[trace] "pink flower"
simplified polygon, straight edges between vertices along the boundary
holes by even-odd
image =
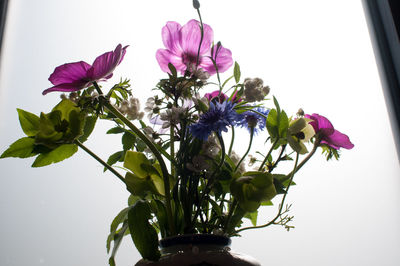
[[[342,147],[346,149],[351,149],[355,146],[351,142],[348,136],[334,129],[334,128],[330,121],[326,118],[320,115],[313,113],[315,114],[309,115],[304,116],[314,121],[309,122],[313,127],[315,131],[321,138],[321,143],[329,146],[337,150]]]
[[[218,99],[218,102],[222,103],[223,102],[227,99],[229,99],[229,97],[225,94],[221,92],[218,90],[217,90],[210,93],[207,93],[203,96],[206,98],[207,98],[209,102],[210,102],[215,99]],[[236,97],[237,91],[236,93],[235,91],[232,97],[232,102],[237,103],[243,101],[239,98],[238,100]]]
[[[128,46],[122,48],[121,44],[118,44],[114,51],[107,52],[97,57],[92,65],[82,61],[64,64],[55,68],[54,72],[50,75],[49,80],[54,86],[43,91],[43,95],[53,91],[57,91],[70,92],[77,91],[90,86],[94,81],[105,81],[112,77],[114,69],[122,62]]]
[[[192,72],[196,69],[197,59],[201,37],[200,23],[195,20],[191,20],[183,26],[176,22],[170,21],[162,28],[162,37],[164,45],[167,49],[159,49],[156,53],[156,58],[161,68],[165,72],[170,72],[168,65],[170,63],[179,71],[183,74],[187,70]],[[204,33],[200,48],[199,57],[197,68],[201,68],[211,74],[215,74],[216,70],[210,57],[212,56],[216,63],[219,72],[224,72],[233,64],[231,51],[225,48],[221,45],[215,45],[212,50],[213,38],[213,30],[209,25],[203,24]],[[213,55],[211,53],[213,49]]]

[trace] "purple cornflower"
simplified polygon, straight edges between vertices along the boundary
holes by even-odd
[[[342,147],[346,149],[351,149],[355,146],[351,142],[348,136],[342,133],[335,129],[329,120],[323,116],[314,113],[314,114],[310,115],[305,114],[307,115],[303,116],[314,121],[309,122],[313,127],[315,131],[321,138],[321,143],[329,146],[337,150],[338,150]]]
[[[233,64],[232,55],[230,50],[218,45],[212,49],[213,39],[213,30],[209,25],[203,24],[204,33],[199,52],[201,36],[200,23],[196,20],[191,20],[183,26],[176,22],[170,21],[162,28],[162,39],[166,49],[159,49],[156,53],[156,58],[161,68],[165,72],[170,72],[168,65],[170,63],[179,71],[184,74],[186,70],[193,72],[196,68],[201,68],[211,75],[216,73],[216,70],[210,57],[212,56],[216,63],[219,72],[224,72]],[[197,61],[198,53],[199,53],[198,63]],[[210,53],[213,49],[213,54]]]
[[[210,102],[210,106],[208,111],[200,116],[200,118],[198,122],[190,126],[189,130],[191,134],[195,137],[204,141],[208,139],[209,135],[213,132],[221,133],[221,131],[227,132],[228,126],[232,126],[238,118],[238,114],[236,112],[233,108],[236,105],[230,101],[224,101],[223,103],[215,102]]]
[[[122,48],[121,44],[118,44],[114,51],[107,52],[97,57],[92,65],[82,61],[64,64],[55,68],[54,72],[50,75],[49,80],[54,86],[43,91],[43,95],[53,91],[57,91],[70,92],[77,91],[90,86],[94,81],[105,81],[110,78],[111,78],[115,69],[122,61],[126,52],[127,45]]]
[[[260,131],[264,130],[266,126],[266,118],[268,115],[269,111],[270,110],[262,107],[256,107],[252,109],[257,112],[250,111],[246,111],[240,115],[241,119],[235,124],[237,125],[246,128],[251,132],[252,128],[253,129],[255,134],[256,134]],[[259,114],[263,114],[265,116],[263,116]]]

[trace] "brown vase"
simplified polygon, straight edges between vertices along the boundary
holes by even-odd
[[[262,266],[255,259],[247,255],[240,254],[232,251],[229,246],[231,242],[230,238],[222,236],[207,234],[195,234],[191,235],[183,235],[166,238],[161,240],[160,243],[161,252],[162,256],[158,262],[150,262],[142,259],[134,265],[136,266]]]

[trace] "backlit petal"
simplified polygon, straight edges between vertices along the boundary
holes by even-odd
[[[161,68],[164,72],[170,73],[170,71],[168,67],[169,62],[170,63],[174,65],[176,69],[182,73],[186,70],[186,66],[182,63],[182,58],[176,55],[170,51],[166,49],[159,49],[156,53],[156,58]]]
[[[352,144],[348,136],[342,133],[337,130],[335,130],[334,133],[326,137],[325,139],[328,143],[329,147],[330,146],[342,147],[346,149],[352,149],[354,146],[354,144]]]
[[[184,52],[193,56],[197,56],[201,39],[201,35],[200,24],[197,20],[191,20],[181,28],[181,46]],[[213,40],[213,31],[210,26],[204,24],[203,26],[204,30],[204,34],[202,42],[201,41],[200,56],[208,52],[210,47]]]
[[[173,53],[177,55],[181,55],[182,53],[182,49],[180,45],[181,32],[180,34],[181,25],[179,23],[172,21],[170,21],[163,27],[162,32],[162,39],[165,47]]]
[[[57,85],[67,83],[72,83],[76,82],[80,80],[87,79],[87,71],[91,66],[85,62],[83,61],[79,61],[81,62],[77,62],[64,64],[55,68],[54,72],[50,75],[49,80],[53,85]]]
[[[215,45],[213,51],[213,57],[216,62],[217,68],[218,66],[218,72],[221,73],[225,72],[225,71],[231,67],[233,63],[232,54],[230,50],[226,48],[225,48],[221,45],[217,50],[217,45]],[[215,74],[216,70],[214,65],[211,59],[207,56],[202,58],[200,66],[202,68],[211,74]]]
[[[88,71],[88,75],[91,80],[94,81],[98,80],[103,78],[110,77],[110,75],[120,63],[125,55],[127,46],[126,45],[123,49],[121,45],[122,44],[118,44],[114,51],[107,52],[103,54],[96,58],[92,66]]]

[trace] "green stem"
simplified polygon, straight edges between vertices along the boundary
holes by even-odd
[[[271,147],[268,153],[265,157],[258,170],[258,171],[262,171],[263,168],[265,164],[268,159],[268,158],[272,152],[277,143],[278,143],[279,139],[278,137]]]
[[[174,132],[174,128],[172,124],[170,127],[170,151],[171,161],[170,159],[171,167],[171,174],[174,178],[175,174],[174,160],[175,154],[175,147],[174,143],[175,141]]]
[[[288,185],[281,202],[279,208],[277,215],[269,222],[263,225],[255,226],[248,227],[242,228],[236,231],[236,233],[238,233],[245,230],[253,229],[257,229],[266,227],[275,223],[276,221],[281,215],[284,203],[290,187],[292,183],[295,172],[295,170],[297,167],[299,157],[299,153],[296,153],[296,158],[294,168],[292,172],[290,174],[290,180]]]
[[[251,148],[254,134],[254,127],[252,127],[251,130],[250,135],[250,139],[247,151],[245,153],[241,159],[238,163],[235,168],[234,173],[237,171],[240,166],[240,165],[248,154]]]
[[[229,223],[236,208],[238,204],[238,201],[235,199],[234,199],[231,206],[229,210],[228,217],[227,215],[226,221],[224,227],[224,232],[227,232],[229,224]]]
[[[317,136],[316,140],[315,140],[313,149],[311,151],[303,160],[300,164],[298,164],[297,168],[296,168],[289,174],[292,174],[292,172],[297,173],[300,169],[300,168],[306,164],[309,159],[313,156],[319,146],[321,141],[320,137]]]
[[[166,212],[171,233],[174,235],[175,233],[175,228],[172,217],[171,199],[169,179],[169,175],[168,170],[164,161],[161,154],[156,147],[148,137],[144,134],[133,124],[122,114],[109,102],[109,100],[104,97],[102,92],[100,88],[96,82],[93,82],[93,84],[99,94],[104,100],[104,106],[127,126],[143,141],[152,152],[159,163],[161,168],[164,184],[165,192]]]
[[[232,152],[233,144],[234,144],[235,132],[234,127],[231,127],[232,133],[231,140],[228,152],[228,156],[230,156]]]
[[[86,152],[101,164],[116,176],[126,185],[124,177],[120,174],[113,168],[99,157],[88,148],[84,145],[78,140],[75,140],[74,143],[84,150]]]

